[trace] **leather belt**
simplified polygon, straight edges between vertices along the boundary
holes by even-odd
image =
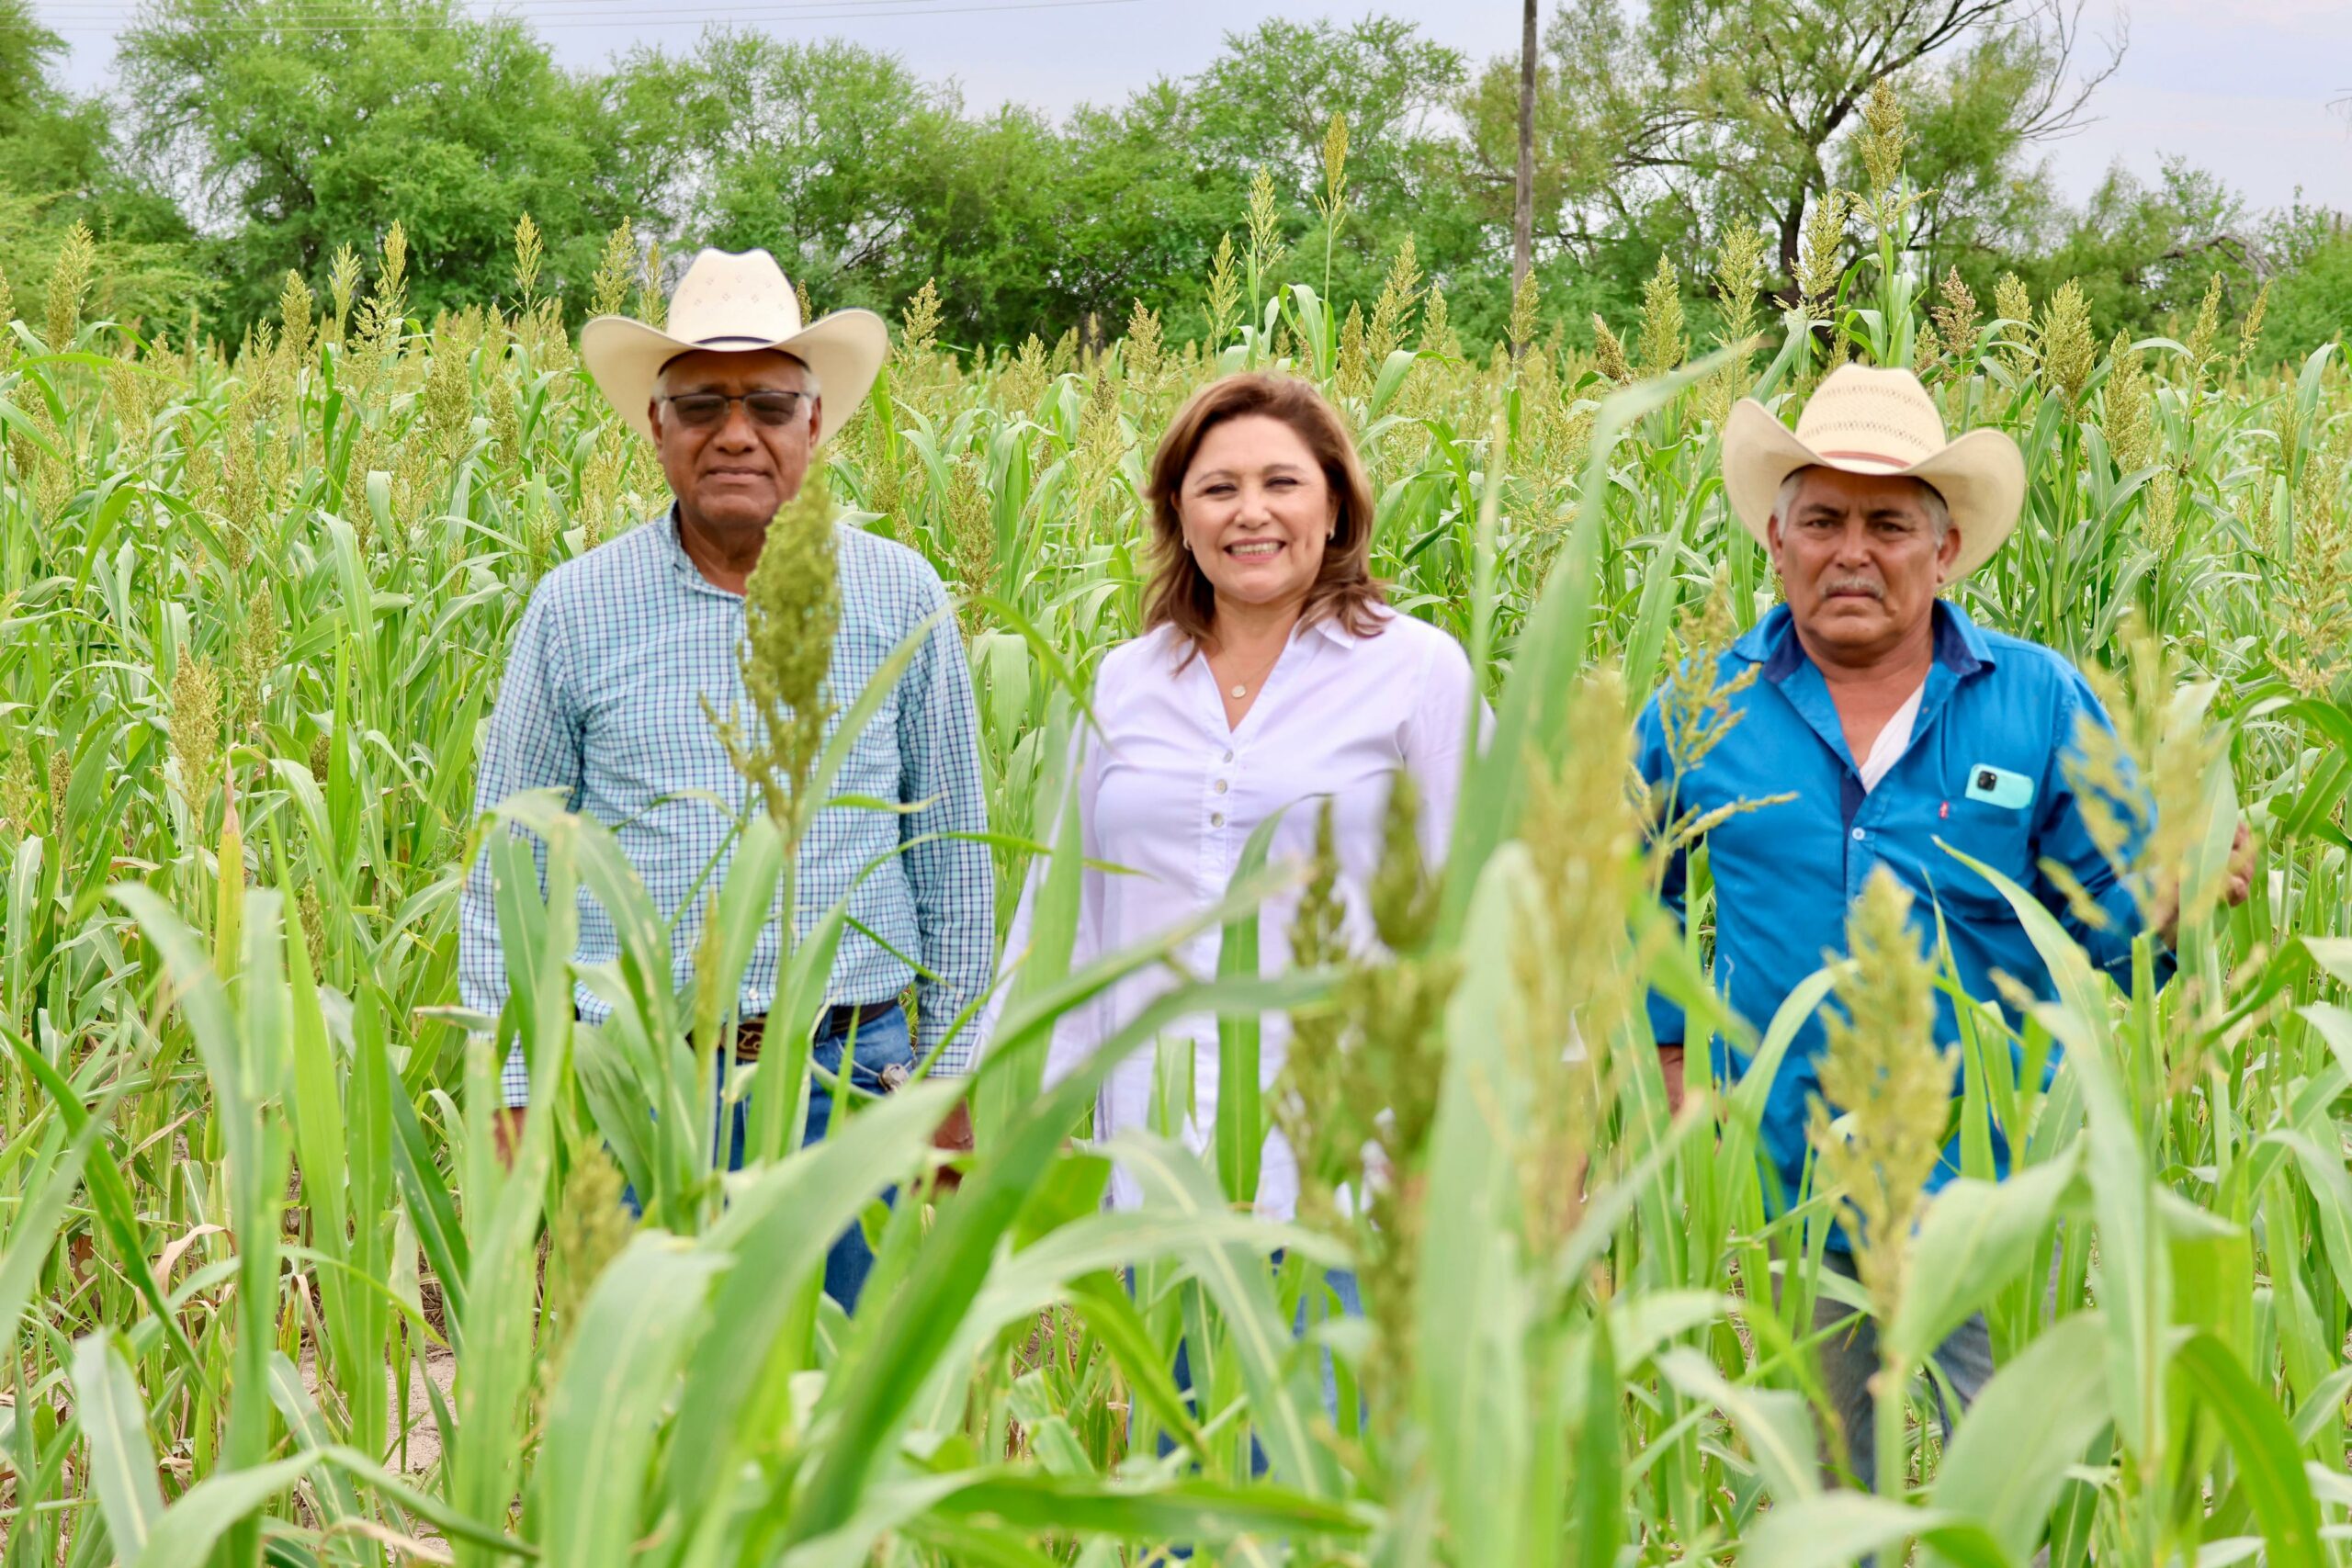
[[[829,1008],[815,1033],[820,1037],[833,1034],[844,1035],[888,1017],[901,1006],[894,999],[883,1002],[838,1005]],[[732,1055],[738,1063],[757,1061],[763,1038],[765,1019],[762,1016],[740,1021]]]

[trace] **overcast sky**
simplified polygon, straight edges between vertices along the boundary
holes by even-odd
[[[2222,175],[2259,208],[2287,203],[2301,187],[2305,200],[2352,211],[2352,0],[2093,0],[2086,19],[2110,34],[2119,17],[2129,25],[2123,66],[2092,103],[2097,123],[2045,150],[2070,196],[2086,194],[2113,160],[2152,177],[2163,154],[2179,153]],[[534,18],[564,61],[587,67],[638,43],[689,44],[699,25],[659,20],[725,12],[793,37],[837,36],[895,51],[921,73],[958,78],[975,106],[1012,98],[1060,112],[1082,101],[1114,102],[1159,75],[1193,73],[1218,52],[1224,36],[1270,15],[1356,18],[1374,6],[1315,0],[1038,0],[1016,9],[999,0],[922,0],[921,16],[892,0],[673,0],[659,9],[640,0],[508,0],[506,8]],[[1385,0],[1377,8],[1418,21],[1429,35],[1480,61],[1517,49],[1517,0]],[[71,77],[85,90],[104,82],[112,51],[111,31],[132,0],[35,0],[36,9],[74,45]]]

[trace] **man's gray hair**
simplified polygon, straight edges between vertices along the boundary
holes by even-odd
[[[1912,476],[1904,476],[1917,486],[1921,504],[1929,520],[1933,538],[1939,546],[1951,526],[1951,516],[1946,501],[1932,484]],[[1785,522],[1796,502],[1805,478],[1822,466],[1804,465],[1792,471],[1781,483],[1772,510],[1772,517]]]

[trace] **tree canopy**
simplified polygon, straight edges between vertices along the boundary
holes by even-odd
[[[0,0],[0,272],[16,290],[44,287],[76,223],[88,231],[87,254],[102,289],[102,308],[130,315],[175,311],[198,282],[192,266],[191,232],[177,206],[152,186],[125,172],[111,115],[102,100],[74,96],[56,83],[55,69],[64,51],[62,39],[40,24],[28,0]]]
[[[716,28],[687,48],[631,51],[599,70],[568,71],[520,18],[479,15],[450,0],[343,0],[329,25],[309,0],[153,0],[119,47],[124,119],[55,85],[56,42],[21,0],[0,0],[0,262],[21,285],[40,274],[44,236],[84,220],[143,305],[161,305],[161,267],[228,333],[266,317],[291,271],[321,288],[340,249],[369,255],[398,220],[413,250],[411,299],[426,314],[511,294],[510,236],[527,212],[548,246],[539,288],[581,312],[607,234],[627,219],[640,243],[771,247],[820,303],[894,307],[935,282],[944,339],[971,346],[1114,329],[1138,302],[1181,328],[1198,321],[1220,243],[1244,230],[1252,180],[1266,176],[1288,273],[1368,307],[1407,237],[1465,339],[1489,342],[1506,330],[1518,62],[1473,62],[1401,19],[1268,20],[1233,36],[1206,68],[1057,118],[1019,105],[981,106],[881,51]],[[2037,149],[2078,117],[2119,46],[2085,40],[2079,0],[1563,0],[1550,7],[1539,74],[1535,237],[1545,314],[1580,337],[1593,310],[1623,315],[1664,261],[1694,281],[1730,232],[1759,232],[1779,293],[1832,191],[1860,189],[1859,106],[1883,82],[1906,107],[1916,268],[1926,278],[1956,267],[1982,297],[2009,270],[2041,291],[2081,273],[2100,330],[2145,330],[2198,301],[2213,270],[2242,290],[2308,263],[2339,276],[2337,214],[2255,215],[2212,178],[2187,166],[2115,173],[2080,205],[2059,197]],[[2335,331],[2350,308],[2334,288],[2301,284],[2296,332]],[[1344,125],[1342,200],[1332,203],[1333,125]]]

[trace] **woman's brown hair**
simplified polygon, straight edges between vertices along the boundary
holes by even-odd
[[[1385,586],[1370,575],[1369,560],[1374,517],[1373,499],[1360,459],[1338,412],[1309,383],[1296,378],[1245,372],[1219,379],[1196,393],[1178,413],[1157,450],[1150,480],[1151,526],[1159,557],[1147,593],[1144,630],[1170,624],[1197,648],[1206,645],[1216,617],[1212,583],[1184,546],[1178,502],[1186,475],[1209,431],[1230,420],[1252,416],[1273,418],[1292,429],[1313,454],[1337,502],[1334,531],[1300,615],[1302,627],[1333,615],[1353,636],[1377,636],[1386,616]]]

